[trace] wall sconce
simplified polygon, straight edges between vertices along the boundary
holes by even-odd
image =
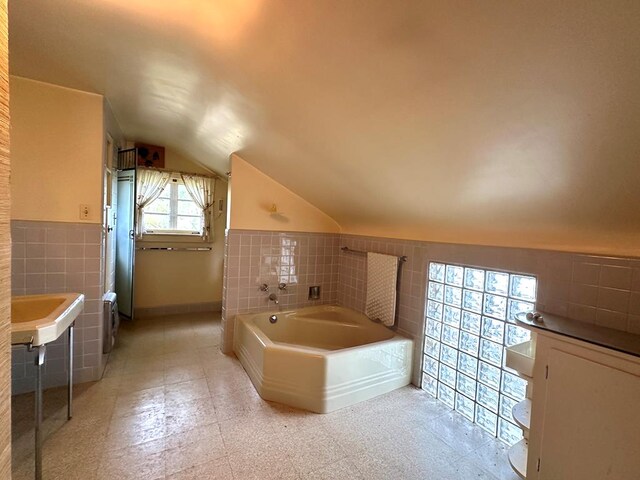
[[[269,211],[270,215],[275,216],[283,216],[284,214],[278,210],[278,208],[276,204],[274,202],[269,209]]]

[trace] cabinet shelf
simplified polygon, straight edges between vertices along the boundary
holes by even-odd
[[[532,340],[514,345],[506,348],[506,357],[505,362],[506,366],[516,371],[524,378],[529,381],[533,376],[533,370],[535,358],[535,345]]]
[[[513,407],[512,412],[513,417],[516,423],[522,428],[527,431],[530,429],[531,409],[531,399],[524,399]]]
[[[526,475],[528,451],[528,442],[525,438],[519,442],[515,444],[509,449],[508,456],[509,462],[511,466],[517,475],[523,479],[526,480]]]

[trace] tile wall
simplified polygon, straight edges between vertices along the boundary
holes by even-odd
[[[12,295],[68,292],[76,292],[85,294],[84,312],[76,320],[74,344],[74,375],[77,382],[93,381],[100,378],[102,371],[102,304],[103,276],[101,272],[102,237],[100,224],[90,224],[26,221],[11,221],[12,245]],[[46,387],[66,384],[67,346],[66,334],[47,347],[44,382]],[[32,390],[34,386],[33,354],[26,351],[25,346],[12,347],[12,393],[17,394]]]
[[[222,318],[224,333],[223,351],[231,352],[233,337],[233,323],[226,320],[233,319],[236,314],[274,309],[287,309],[320,304],[336,304],[337,298],[339,236],[335,234],[228,230],[225,239],[225,269],[224,276]],[[322,288],[320,300],[308,300],[308,287],[318,285]],[[277,306],[268,300],[269,293],[275,293],[279,302]],[[269,287],[268,293],[260,291],[259,286],[265,282]],[[278,288],[278,283],[287,283],[286,290],[281,292]]]
[[[421,341],[424,326],[424,304],[428,265],[432,261],[482,267],[535,275],[538,279],[537,308],[573,319],[633,333],[640,334],[640,259],[598,256],[541,250],[435,243],[349,235],[230,230],[227,234],[225,246],[225,280],[223,296],[224,351],[231,352],[233,333],[233,316],[238,313],[273,309],[264,293],[257,288],[260,283],[268,283],[271,291],[276,291],[283,307],[292,308],[316,303],[307,300],[308,285],[321,284],[323,292],[321,303],[333,303],[364,311],[366,292],[366,257],[340,251],[340,246],[347,246],[353,249],[408,256],[401,270],[398,316],[398,328],[401,333],[419,340],[416,350],[416,364],[414,380],[418,384]],[[287,294],[281,296],[277,289],[278,278],[289,279],[290,286]],[[296,281],[291,282],[291,273],[295,269]]]
[[[398,328],[403,333],[419,340],[416,351],[416,367],[414,371],[414,382],[418,383],[421,341],[424,326],[424,302],[427,279],[427,268],[431,261],[496,269],[511,272],[532,274],[538,278],[537,309],[577,320],[633,333],[640,334],[640,259],[597,256],[541,250],[435,243],[346,235],[340,235],[340,244],[354,249],[399,255],[407,255],[408,260],[403,266],[400,282]],[[338,292],[338,303],[364,312],[366,277],[366,258],[341,252],[339,259]]]

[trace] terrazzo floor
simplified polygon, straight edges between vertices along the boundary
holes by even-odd
[[[109,359],[103,380],[75,386],[74,419],[66,421],[66,389],[60,388],[45,391],[44,480],[209,479],[444,479],[516,479],[507,462],[505,446],[413,386],[323,416],[264,401],[257,394],[237,359],[219,353],[220,317],[213,314],[185,314],[123,323],[117,347]],[[13,480],[33,479],[33,394],[13,396]]]

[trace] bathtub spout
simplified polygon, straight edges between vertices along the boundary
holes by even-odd
[[[274,302],[277,306],[279,303],[279,302],[275,293],[271,293],[269,296],[269,300]]]

